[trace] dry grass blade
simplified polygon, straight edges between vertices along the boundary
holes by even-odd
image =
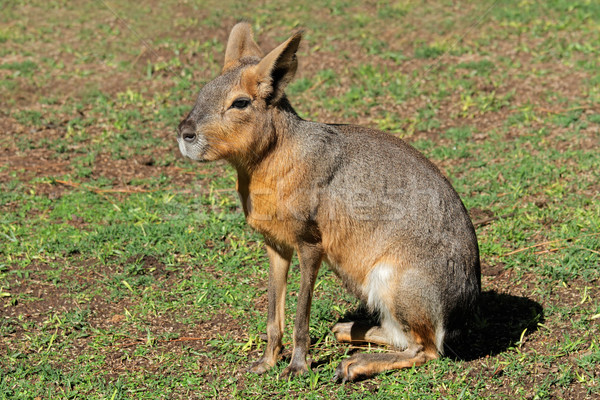
[[[512,255],[536,248],[551,244],[567,241],[568,242],[579,240],[582,238],[587,237],[596,236],[600,235],[600,232],[594,233],[581,235],[577,237],[558,239],[543,242],[535,244],[536,245],[529,246],[522,248],[503,254],[502,257],[506,257],[507,256]],[[585,249],[591,251],[597,253],[595,250]],[[554,252],[559,249],[555,249]],[[538,254],[540,253],[535,253]]]
[[[98,188],[80,184],[75,182],[70,181],[58,180],[58,179],[54,182],[67,186],[77,188],[83,188],[91,192],[99,194],[116,193],[147,193],[154,192],[157,190],[149,190],[138,188],[126,188],[104,189]]]

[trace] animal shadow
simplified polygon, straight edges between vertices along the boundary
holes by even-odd
[[[538,324],[544,322],[544,314],[542,306],[529,298],[491,291],[482,292],[479,305],[479,311],[474,317],[463,334],[452,341],[447,343],[445,349],[445,355],[450,358],[469,361],[488,356],[493,356],[503,352],[519,343],[523,338],[528,336],[539,328]]]

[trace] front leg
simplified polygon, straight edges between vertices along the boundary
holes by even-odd
[[[308,371],[307,356],[310,343],[309,328],[310,311],[314,287],[316,279],[323,257],[323,251],[321,245],[301,244],[298,249],[298,256],[300,265],[301,279],[293,336],[293,342],[294,346],[291,361],[288,367],[282,372],[282,377],[298,375]]]
[[[268,294],[267,342],[265,352],[261,358],[250,366],[249,371],[256,373],[261,374],[275,365],[282,347],[282,339],[284,326],[285,300],[288,270],[293,253],[293,249],[280,249],[267,244],[267,253],[270,260]]]

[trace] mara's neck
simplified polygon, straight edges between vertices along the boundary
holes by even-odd
[[[228,161],[236,168],[239,177],[246,177],[250,180],[255,172],[263,170],[267,167],[276,168],[270,172],[276,174],[285,171],[287,165],[293,164],[294,142],[295,134],[303,120],[297,114],[285,96],[284,96],[275,107],[268,111],[268,117],[261,131],[256,132],[258,138],[252,147],[241,157]]]

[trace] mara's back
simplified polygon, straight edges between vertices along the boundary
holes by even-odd
[[[429,307],[438,309],[443,315],[443,324],[449,332],[462,325],[463,318],[474,306],[480,291],[480,272],[477,240],[472,223],[459,196],[436,166],[406,142],[388,133],[353,125],[331,125],[307,122],[297,128],[305,130],[297,135],[307,143],[297,147],[302,149],[299,155],[308,164],[315,166],[306,180],[319,198],[316,218],[328,262],[351,290],[364,300],[368,300],[365,283],[369,275],[377,265],[385,261],[396,268],[395,275],[415,276],[397,287],[397,291],[407,298],[407,291],[411,292],[415,303],[429,303]],[[409,284],[419,278],[419,283]]]

